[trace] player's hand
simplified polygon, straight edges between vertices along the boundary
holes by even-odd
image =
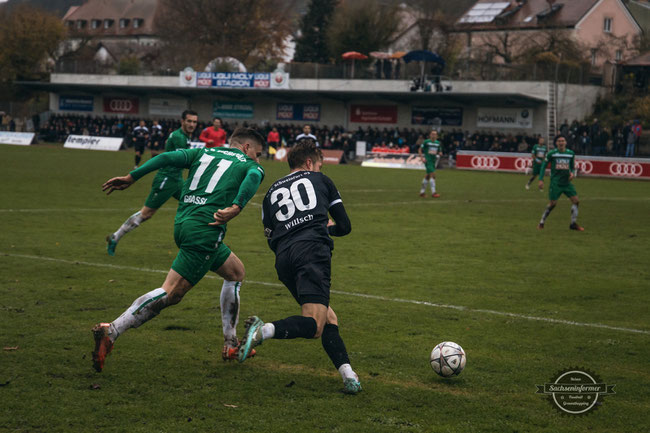
[[[232,206],[219,210],[213,214],[215,221],[207,225],[214,226],[221,225],[226,223],[235,217],[241,212],[241,208],[237,205],[232,205]]]
[[[108,196],[111,193],[115,190],[123,190],[127,188],[135,182],[135,179],[129,174],[121,177],[117,177],[107,180],[102,186],[102,191],[105,191]]]
[[[574,179],[574,175],[573,172],[570,172],[569,177],[569,181],[572,181]]]
[[[333,226],[337,224],[331,219],[329,219],[327,225],[327,227]]]
[[[544,187],[544,181],[542,180],[541,179],[538,183],[538,187],[539,189],[543,189]]]

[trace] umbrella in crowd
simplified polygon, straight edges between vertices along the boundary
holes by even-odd
[[[390,58],[393,59],[400,59],[404,57],[407,53],[403,51],[398,51],[392,54],[391,54]]]
[[[354,70],[355,60],[365,60],[369,57],[361,53],[355,51],[351,51],[342,54],[342,58],[345,60],[352,60],[351,75],[352,78],[354,78]]]
[[[411,51],[402,57],[405,62],[408,63],[412,61],[416,61],[421,62],[421,72],[420,83],[423,83],[424,77],[425,62],[429,62],[438,63],[442,69],[445,65],[445,60],[437,54],[430,51],[424,50],[415,50]]]
[[[382,60],[391,58],[391,54],[386,52],[380,52],[374,51],[376,52],[371,52],[370,55],[371,57]]]

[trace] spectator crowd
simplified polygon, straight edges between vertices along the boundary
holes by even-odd
[[[428,135],[430,128],[369,127],[346,130],[343,126],[312,125],[311,131],[322,148],[329,149],[355,150],[357,141],[365,141],[367,150],[415,153]],[[563,122],[558,131],[567,137],[568,147],[574,150],[577,154],[621,156],[634,156],[634,150],[629,154],[629,142],[633,142],[638,148],[638,141],[641,134],[641,124],[637,121],[631,121],[623,125],[609,129],[601,126],[597,119],[590,126],[585,122]],[[112,117],[67,115],[53,114],[39,130],[39,140],[51,142],[64,142],[69,134],[99,136],[124,137],[126,143],[130,143],[129,138],[141,119],[133,117]],[[521,133],[517,134],[489,131],[469,131],[456,128],[442,130],[439,136],[445,154],[453,154],[460,149],[506,152],[529,152],[539,140],[540,135]],[[229,136],[237,126],[252,126],[257,128],[274,147],[281,146],[291,147],[299,135],[305,132],[303,125],[289,124],[256,124],[233,122],[222,122],[222,127]],[[157,119],[165,138],[174,130],[180,127],[180,119]],[[212,126],[212,120],[199,122],[193,140],[198,141],[198,137],[205,128]],[[145,120],[146,126],[151,129],[152,120]]]

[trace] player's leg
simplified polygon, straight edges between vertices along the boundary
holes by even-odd
[[[429,173],[427,172],[424,177],[421,184],[420,195],[421,197],[425,197],[427,185],[429,180]]]
[[[93,365],[96,371],[101,372],[107,355],[111,352],[115,340],[130,328],[136,328],[158,315],[161,310],[171,305],[177,304],[193,285],[171,268],[162,287],[152,290],[137,298],[127,310],[111,323],[99,323],[92,329],[95,341],[95,349],[93,353]]]
[[[569,196],[569,200],[570,200],[572,204],[571,211],[571,220],[570,229],[578,231],[584,231],[584,228],[577,224],[578,213],[579,199],[576,193],[573,195]],[[575,190],[572,191],[575,193]]]
[[[324,326],[321,338],[322,344],[325,351],[337,370],[341,374],[346,392],[351,393],[356,393],[362,390],[358,376],[352,369],[347,351],[344,343],[339,333],[338,320],[336,315],[332,308],[328,306],[327,315],[327,322]]]
[[[528,181],[525,187],[527,190],[529,189],[532,182],[537,178],[539,174],[540,166],[539,164],[533,164],[532,167],[532,175]]]
[[[106,238],[107,244],[107,250],[109,255],[114,255],[117,244],[124,235],[129,232],[140,226],[141,223],[151,218],[155,214],[158,209],[156,208],[149,207],[145,205],[137,212],[132,215],[122,224],[118,230]]]
[[[135,149],[135,167],[133,168],[138,168],[139,165],[141,161],[142,156],[144,149],[142,145],[136,144]]]
[[[436,175],[435,171],[434,171],[430,173],[430,177],[429,181],[433,199],[434,198],[439,198],[440,196],[436,191]]]
[[[552,198],[544,211],[537,228],[539,229],[543,229],[544,227],[545,222],[547,218],[551,212],[555,207],[557,203],[557,199],[553,200]]]

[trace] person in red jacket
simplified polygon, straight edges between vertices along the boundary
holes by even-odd
[[[277,150],[279,148],[280,144],[280,136],[278,131],[276,127],[273,127],[272,131],[269,132],[267,138],[267,145],[266,143],[265,148],[267,155],[267,159],[269,159],[270,155],[269,151],[269,147],[273,147]]]
[[[223,147],[226,141],[226,133],[222,126],[222,120],[218,117],[213,118],[213,126],[205,128],[201,133],[199,137],[199,140],[207,144],[205,146],[206,148],[217,147]]]

